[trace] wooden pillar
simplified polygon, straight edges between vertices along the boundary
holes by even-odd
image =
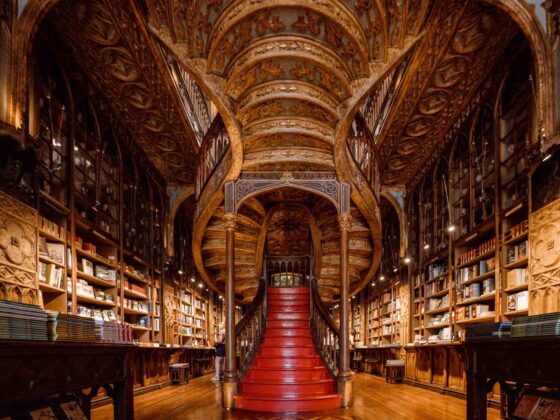
[[[224,408],[229,409],[233,408],[233,398],[237,392],[237,375],[235,362],[236,354],[235,315],[235,299],[234,295],[235,281],[235,234],[236,216],[232,213],[226,213],[224,217],[225,222],[226,240],[226,276],[225,299],[225,358],[224,379],[222,396]]]
[[[350,311],[349,294],[349,277],[348,234],[350,227],[351,215],[343,213],[339,215],[340,239],[340,318],[339,341],[339,358],[340,356],[338,375],[337,381],[338,385],[338,392],[342,399],[342,407],[348,407],[352,405],[352,377],[350,367],[349,328]]]

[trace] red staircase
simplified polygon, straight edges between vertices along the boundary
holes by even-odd
[[[298,288],[269,288],[267,292],[268,316],[267,327],[263,341],[252,365],[240,383],[239,393],[235,398],[235,407],[239,409],[270,412],[290,412],[323,410],[339,408],[341,403],[340,398],[336,391],[336,386],[315,348],[309,325],[309,287]]]

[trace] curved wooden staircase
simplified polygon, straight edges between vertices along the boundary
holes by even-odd
[[[263,341],[253,363],[240,383],[239,393],[235,398],[235,407],[239,409],[270,412],[287,412],[325,410],[339,408],[341,404],[340,396],[336,392],[336,385],[317,351],[313,341],[309,324],[310,292],[308,287],[294,287],[290,288],[269,288],[267,292],[268,322]]]

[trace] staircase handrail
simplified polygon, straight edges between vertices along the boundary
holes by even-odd
[[[239,356],[239,379],[243,377],[253,362],[264,336],[267,322],[267,288],[265,279],[261,279],[257,293],[251,305],[240,320],[235,327],[236,343]]]
[[[336,378],[339,362],[338,352],[339,346],[339,329],[331,315],[327,311],[319,293],[316,279],[312,278],[310,284],[310,325],[316,348],[333,379]]]

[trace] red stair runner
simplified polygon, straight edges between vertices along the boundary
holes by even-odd
[[[268,323],[264,339],[252,365],[240,384],[239,394],[235,398],[235,407],[239,409],[269,412],[289,412],[325,410],[339,408],[341,402],[334,382],[315,348],[309,325],[309,287],[299,288],[269,288],[267,293],[268,299]]]

